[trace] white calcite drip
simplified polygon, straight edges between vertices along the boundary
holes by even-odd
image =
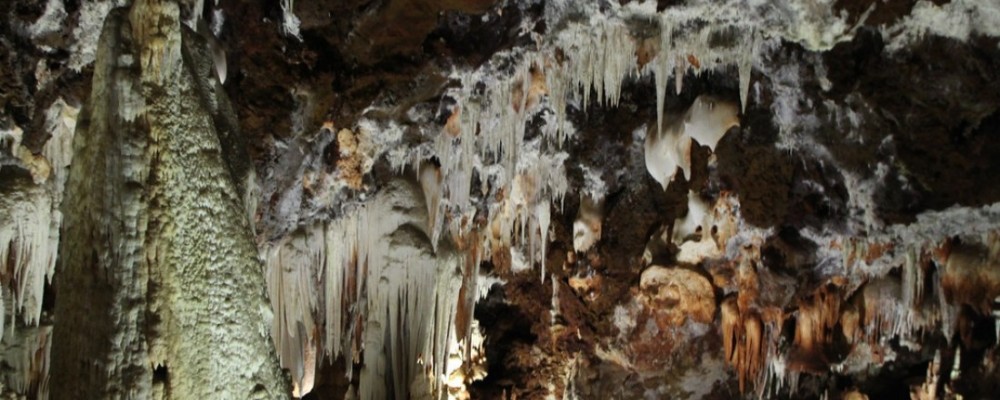
[[[452,78],[461,84],[445,93],[457,102],[450,107],[448,120],[430,145],[390,152],[392,165],[399,171],[411,164],[424,185],[439,187],[439,193],[427,197],[432,202],[430,232],[435,245],[447,228],[453,235],[470,230],[468,224],[459,222],[475,210],[470,203],[486,195],[502,199],[503,206],[491,207],[490,218],[501,226],[488,252],[499,242],[516,259],[539,265],[544,257],[550,206],[560,201],[568,183],[561,169],[531,167],[536,161],[561,157],[559,149],[574,132],[567,120],[567,107],[572,106],[585,110],[593,103],[606,107],[618,106],[624,81],[652,73],[656,78],[658,133],[649,135],[652,149],[647,149],[647,166],[664,187],[679,165],[689,178],[691,138],[712,149],[729,127],[738,124],[737,108],[729,103],[702,96],[685,115],[667,120],[664,114],[669,76],[674,76],[675,91],[680,92],[683,75],[736,67],[744,105],[762,36],[761,31],[737,11],[701,4],[656,11],[650,2],[587,12],[587,18],[546,21],[553,25],[562,24],[566,26],[548,35],[532,34],[537,46],[498,53],[478,70],[453,72]],[[524,140],[528,122],[542,120],[541,139]],[[433,158],[440,167],[431,175],[424,165]],[[482,186],[474,189],[471,184],[477,174]],[[647,27],[639,28],[636,21],[645,21]]]
[[[298,395],[309,391],[319,353],[351,363],[362,364],[359,398],[419,397],[414,391],[442,392],[442,387],[461,388],[470,375],[459,365],[470,359],[476,345],[469,317],[456,329],[461,307],[470,310],[478,297],[458,294],[463,285],[473,285],[480,296],[488,280],[478,277],[479,258],[506,259],[512,272],[536,272],[544,281],[553,212],[568,192],[566,143],[576,135],[568,112],[620,105],[625,82],[652,78],[656,95],[657,126],[645,136],[645,168],[665,190],[680,168],[686,179],[690,179],[690,151],[697,144],[713,150],[728,130],[739,125],[739,106],[702,94],[680,115],[667,114],[668,96],[683,93],[685,76],[710,72],[736,75],[741,109],[747,109],[753,69],[759,66],[761,49],[778,40],[793,40],[809,50],[826,50],[854,33],[843,16],[815,12],[789,1],[725,4],[695,0],[657,12],[655,1],[610,4],[602,9],[588,2],[553,2],[546,11],[546,26],[560,28],[541,33],[524,30],[534,43],[498,53],[477,69],[452,71],[453,86],[443,93],[450,101],[443,127],[417,127],[428,140],[409,148],[401,143],[402,131],[396,128],[393,138],[368,119],[358,128],[358,140],[380,141],[377,150],[366,151],[357,181],[384,152],[396,173],[415,179],[407,184],[398,178],[364,203],[347,206],[331,199],[320,208],[344,211],[335,218],[301,228],[266,251],[272,302],[276,310],[273,335],[284,365],[292,370]],[[873,235],[863,241],[824,233],[823,252],[843,251],[845,267],[862,270],[863,281],[843,283],[843,292],[870,294],[875,312],[858,338],[889,334],[905,336],[940,324],[945,332],[953,331],[954,306],[944,300],[934,313],[919,313],[920,306],[943,297],[938,275],[929,275],[919,264],[928,247],[945,236],[906,227],[888,227],[885,234],[914,246],[873,258],[850,255],[879,240]],[[709,260],[759,257],[759,239],[771,234],[741,225],[736,197],[723,193],[711,207],[697,192],[689,196],[689,212],[659,238],[664,243],[671,237],[680,250],[677,262],[693,265]],[[766,318],[740,309],[738,315],[755,321],[740,327],[758,340],[744,365],[760,393],[796,386],[799,369],[777,346],[783,316]],[[603,192],[581,194],[581,209],[574,223],[574,250],[585,251],[601,240]],[[290,35],[297,26],[291,1],[282,1],[283,26]],[[879,283],[876,279],[903,265],[902,282]],[[922,291],[929,279],[935,291]],[[553,316],[557,315],[557,297],[553,297]]]
[[[454,384],[455,367],[449,360],[459,343],[456,324],[466,256],[443,242],[435,251],[428,233],[428,209],[417,184],[396,179],[369,201],[338,218],[297,231],[267,251],[268,285],[275,314],[272,333],[284,367],[291,369],[297,395],[308,393],[314,382],[316,365],[324,354],[333,361],[343,355],[349,375],[353,364],[363,364],[357,394],[363,399],[400,398],[416,398],[443,393],[445,388]],[[470,328],[461,326],[467,337]],[[382,382],[393,382],[388,388]]]
[[[293,395],[300,397],[312,389],[317,365],[319,330],[316,320],[316,312],[319,308],[318,300],[322,298],[319,292],[323,261],[323,252],[326,243],[322,225],[317,225],[300,231],[283,239],[281,243],[269,249],[266,259],[268,292],[274,312],[270,335],[278,352],[282,367],[290,370],[293,382]]]
[[[536,146],[530,146],[519,164],[516,175],[510,185],[503,190],[504,197],[490,208],[491,235],[487,237],[487,249],[491,251],[502,251],[509,249],[514,259],[512,269],[519,271],[536,264],[540,265],[540,276],[543,281],[546,275],[545,261],[551,218],[551,209],[555,203],[560,203],[568,188],[565,178],[564,162],[569,155],[561,152],[553,155],[541,154]],[[526,264],[517,262],[522,256]]]
[[[0,289],[5,295],[13,295],[13,308],[0,310],[0,316],[13,316],[19,314],[25,324],[34,325],[39,322],[42,306],[42,297],[45,283],[51,279],[54,272],[62,217],[60,210],[68,167],[72,158],[72,140],[79,108],[68,105],[62,98],[55,100],[45,112],[46,119],[43,128],[52,135],[43,148],[41,155],[34,155],[20,144],[20,135],[5,132],[9,148],[0,148],[0,152],[11,152],[10,157],[18,160],[14,165],[29,170],[34,181],[7,188],[0,196],[0,215],[6,216],[0,223],[0,278],[12,286]],[[0,332],[4,324],[0,320]]]
[[[673,179],[677,168],[680,167],[686,179],[690,179],[692,140],[713,150],[719,141],[731,127],[738,126],[739,122],[735,105],[706,96],[699,96],[682,116],[672,117],[665,131],[647,133],[644,149],[646,169],[665,190]]]
[[[581,195],[580,204],[577,217],[573,225],[573,246],[575,251],[580,252],[584,252],[588,250],[597,243],[601,239],[603,220],[603,198],[594,199],[586,195]]]
[[[2,273],[11,283],[11,287],[1,289],[13,293],[14,303],[14,310],[5,310],[5,313],[20,314],[24,322],[30,324],[37,323],[41,311],[43,286],[46,279],[50,279],[55,266],[56,246],[50,241],[50,227],[52,223],[52,214],[51,197],[43,187],[33,186],[14,186],[12,192],[0,194],[0,210],[6,217],[0,224],[0,261],[3,268]]]
[[[282,12],[281,30],[286,35],[297,38],[301,40],[300,27],[301,21],[294,13],[294,0],[281,0],[280,4]]]
[[[608,14],[594,13],[588,20],[567,22],[570,26],[559,32],[550,43],[558,61],[553,67],[559,71],[548,75],[555,77],[568,77],[570,82],[549,81],[552,97],[560,96],[550,100],[555,106],[553,111],[561,116],[565,111],[565,100],[561,95],[579,92],[584,110],[589,105],[592,91],[602,105],[617,106],[623,81],[649,73],[653,73],[656,88],[658,131],[663,131],[667,87],[672,81],[675,95],[682,92],[684,75],[690,70],[697,74],[735,66],[738,72],[741,103],[745,110],[750,84],[750,73],[757,58],[761,35],[756,27],[736,7],[716,9],[708,5],[698,5],[687,7],[672,7],[658,13],[648,3],[613,8]],[[644,20],[654,24],[656,31],[648,32],[628,24],[636,20]],[[639,64],[645,57],[652,57],[645,66]],[[567,83],[572,91],[566,91]]]

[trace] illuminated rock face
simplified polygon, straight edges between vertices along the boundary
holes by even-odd
[[[283,1],[277,2],[11,0],[0,7],[11,22],[0,27],[0,291],[3,305],[0,381],[5,392],[64,398],[142,397],[489,398],[808,398],[989,397],[996,392],[1000,264],[1000,147],[993,134],[1000,130],[1000,6],[984,1],[645,1]]]
[[[239,137],[237,122],[219,83],[205,44],[189,30],[182,30],[178,5],[171,2],[139,1],[109,14],[97,50],[91,95],[84,107],[73,143],[75,158],[66,184],[63,225],[55,286],[59,295],[54,314],[52,370],[50,396],[57,398],[287,398],[289,388],[266,335],[270,311],[262,291],[264,280],[254,244],[245,199],[254,175],[242,146],[233,144]]]

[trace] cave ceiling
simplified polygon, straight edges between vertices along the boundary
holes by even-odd
[[[212,50],[256,178],[251,220],[276,316],[271,334],[297,395],[313,398],[445,396],[457,398],[853,398],[991,398],[1000,386],[1000,119],[1000,3],[974,0],[735,0],[729,1],[415,0],[181,1],[181,17]],[[59,168],[73,167],[67,152],[78,113],[91,98],[98,35],[107,14],[129,0],[8,0],[0,9],[0,209],[11,215],[0,226],[0,262],[16,259],[17,222],[51,225],[58,239],[58,204],[75,200],[62,197]],[[60,322],[52,312],[59,288],[15,289],[9,267],[0,271],[7,320],[27,337]],[[4,391],[26,394],[45,383],[24,374],[6,355]],[[387,316],[384,351],[403,355],[383,370],[376,370],[372,339],[379,313]],[[334,278],[384,282],[363,294],[331,289]],[[18,348],[17,335],[3,335],[3,346]],[[421,366],[403,374],[396,366],[419,361]],[[386,383],[386,392],[372,392],[367,386]]]

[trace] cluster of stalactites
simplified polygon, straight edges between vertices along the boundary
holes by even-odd
[[[646,10],[626,8],[613,8],[614,15],[596,15],[583,22],[570,22],[568,27],[558,32],[549,44],[557,71],[550,75],[549,86],[553,96],[549,99],[559,120],[563,120],[568,96],[577,94],[583,110],[589,105],[592,92],[602,105],[618,106],[624,80],[652,73],[655,79],[657,99],[658,131],[662,132],[667,88],[671,82],[677,95],[683,90],[683,79],[689,71],[698,73],[737,66],[741,101],[745,110],[748,97],[751,71],[760,46],[760,35],[757,30],[734,14],[708,16],[693,9],[673,8],[657,13]],[[650,27],[638,27],[636,21],[645,21]],[[712,23],[705,23],[707,18],[713,18]]]
[[[464,267],[480,262],[476,255],[460,253],[447,244],[434,249],[426,232],[426,207],[415,184],[396,179],[370,201],[337,219],[300,229],[265,251],[270,296],[275,312],[271,333],[283,365],[292,372],[296,397],[308,393],[315,382],[315,370],[325,354],[331,361],[343,356],[349,376],[355,364],[362,365],[356,393],[362,399],[386,398],[391,393],[395,398],[421,397],[427,394],[441,394],[458,385],[452,353],[459,347],[471,357],[474,337],[470,317],[459,318],[460,306],[471,310],[461,293],[475,300],[481,291],[477,280],[465,276],[479,271]],[[481,377],[481,372],[468,377]]]
[[[832,346],[835,336],[834,332],[841,320],[841,312],[842,299],[839,286],[832,282],[828,282],[817,289],[807,297],[799,299],[795,322],[793,349],[788,358],[795,369],[812,372],[824,370],[830,363],[826,355],[826,350]]]
[[[762,284],[758,271],[760,267],[760,243],[753,242],[743,247],[739,252],[735,281],[737,292],[722,301],[720,321],[725,359],[728,365],[736,370],[741,393],[752,388],[759,398],[779,393],[785,388],[792,393],[796,392],[799,375],[803,372],[817,372],[827,368],[830,362],[826,357],[826,353],[834,338],[834,331],[841,323],[842,296],[840,290],[843,280],[833,279],[818,287],[815,291],[799,300],[792,309],[766,303],[761,297]],[[794,321],[793,338],[785,338],[782,332],[789,320]],[[790,340],[791,346],[781,344]]]
[[[527,254],[527,264],[541,264],[544,277],[544,262],[552,203],[560,202],[568,189],[564,165],[567,154],[544,145],[542,137],[524,142],[525,122],[541,110],[541,99],[547,92],[543,59],[528,63],[512,78],[503,82],[493,97],[470,99],[471,93],[457,92],[454,97],[467,99],[453,108],[447,122],[435,141],[434,150],[439,165],[420,165],[417,169],[427,197],[431,235],[436,243],[445,231],[453,237],[467,237],[473,229],[471,222],[476,210],[469,202],[474,191],[480,196],[494,196],[499,199],[489,210],[485,250],[488,256],[493,252],[513,251]],[[474,171],[478,173],[483,186],[477,189],[471,186]],[[551,123],[545,131],[547,140],[553,139]],[[496,164],[486,165],[483,160],[495,160]]]
[[[843,244],[846,271],[884,271],[882,275],[869,277],[861,289],[864,306],[863,328],[850,336],[860,335],[873,344],[892,337],[910,340],[921,334],[936,330],[950,341],[955,333],[959,309],[966,305],[982,316],[992,316],[995,301],[1000,294],[1000,258],[996,250],[998,239],[997,229],[977,235],[960,235],[958,242],[950,236],[938,240],[914,244],[885,242],[877,238],[864,240],[848,239]],[[899,279],[887,273],[896,268],[900,269]],[[896,267],[887,269],[879,266],[890,262]]]
[[[724,300],[720,308],[721,312],[721,319],[724,355],[727,364],[736,369],[741,392],[745,390],[747,383],[755,380],[763,368],[764,358],[763,327],[759,316],[755,314],[743,315],[739,312],[735,297]]]
[[[431,148],[415,148],[403,157],[411,160],[417,174],[439,190],[431,210],[431,235],[435,244],[446,229],[456,235],[470,230],[460,222],[474,211],[470,201],[473,195],[506,197],[517,206],[497,208],[488,219],[501,221],[504,231],[497,235],[508,249],[512,238],[526,237],[529,263],[542,264],[544,257],[532,250],[545,248],[548,207],[563,197],[567,186],[565,174],[561,171],[546,175],[545,171],[533,169],[534,159],[559,157],[559,149],[574,132],[567,120],[567,105],[573,103],[585,110],[593,100],[605,106],[617,106],[621,98],[623,82],[648,74],[656,75],[658,132],[662,132],[667,81],[672,74],[676,93],[682,91],[683,75],[737,66],[742,104],[746,105],[750,74],[760,42],[758,32],[738,18],[723,17],[715,24],[700,24],[705,16],[695,12],[669,10],[659,13],[614,6],[607,14],[594,16],[585,22],[570,21],[565,28],[547,36],[538,36],[536,50],[514,53],[502,52],[480,69],[454,75],[462,84],[446,94],[457,102],[448,110],[450,115]],[[735,108],[724,102],[701,99],[678,125],[686,128],[687,136],[712,147],[731,125],[737,124]],[[526,123],[540,116],[545,121],[542,129],[544,145],[525,141]],[[524,200],[509,198],[517,189],[519,179],[537,184],[535,197]],[[650,35],[634,26],[636,18],[652,21],[658,34]],[[419,164],[434,157],[439,165],[432,173]],[[478,173],[482,188],[471,188],[474,173]],[[502,69],[498,65],[511,63],[514,67]],[[537,233],[541,241],[531,239]]]
[[[491,208],[485,248],[487,256],[500,255],[507,251],[510,255],[510,268],[516,272],[528,269],[535,264],[541,265],[541,277],[543,281],[546,274],[545,264],[552,205],[544,192],[545,186],[553,176],[566,176],[560,159],[540,160],[517,175],[508,190],[504,190],[503,198]]]
[[[12,307],[8,309],[6,300],[0,308],[0,332],[3,331],[5,320],[19,313],[24,323],[31,325],[37,324],[41,315],[44,284],[51,279],[55,266],[62,215],[59,209],[62,199],[67,170],[72,156],[72,139],[79,109],[68,104],[60,98],[55,101],[45,113],[45,121],[43,128],[52,135],[44,146],[41,154],[33,154],[21,144],[22,131],[18,128],[0,131],[0,162],[29,171],[33,181],[7,188],[6,193],[0,194],[0,215],[6,216],[0,223],[0,281],[10,283],[0,289],[3,298],[12,298]]]
[[[760,396],[776,393],[785,387],[794,392],[799,374],[836,370],[880,363],[888,356],[884,349],[897,338],[903,346],[914,346],[923,335],[939,333],[948,339],[970,336],[958,310],[964,307],[984,318],[997,317],[1000,292],[1000,230],[994,217],[1000,209],[997,204],[979,208],[959,208],[922,215],[916,224],[888,227],[883,235],[872,234],[865,238],[839,238],[826,244],[843,253],[844,271],[826,277],[822,283],[790,304],[770,303],[761,294],[759,239],[744,242],[738,254],[731,254],[732,261],[738,264],[734,280],[736,292],[723,300],[720,306],[724,356],[728,364],[736,370],[742,391],[752,384]],[[783,337],[781,331],[789,322],[793,323],[793,337]]]
[[[834,276],[798,302],[794,316],[795,327],[792,345],[779,361],[784,372],[822,372],[832,368],[842,368],[844,360],[831,359],[829,355],[838,353],[835,341],[837,337],[843,338],[849,358],[857,362],[879,363],[883,356],[879,350],[896,338],[905,345],[918,342],[921,335],[938,332],[950,340],[956,333],[961,334],[962,324],[957,310],[963,306],[970,307],[984,317],[992,317],[995,299],[1000,293],[1000,273],[996,273],[1000,260],[992,250],[1000,237],[994,232],[982,236],[981,244],[968,237],[962,245],[954,245],[954,239],[945,238],[936,243],[915,246],[904,243],[860,245],[861,241],[851,240],[853,244],[846,247],[856,254],[847,258],[855,262],[871,262],[895,251],[903,251],[900,273],[869,278],[858,286],[852,286],[849,277]]]
[[[52,213],[51,200],[48,193],[43,187],[14,185],[10,188],[17,192],[0,194],[0,210],[5,220],[0,223],[0,277],[11,285],[0,287],[3,297],[13,296],[13,308],[7,311],[5,301],[0,308],[0,321],[4,320],[9,311],[11,319],[20,311],[25,323],[36,324],[41,313],[43,285],[46,279],[51,276],[55,263],[55,255],[57,244],[50,241],[50,227],[52,223]],[[1,330],[4,322],[0,322]]]
[[[735,279],[737,292],[723,300],[720,307],[724,357],[727,364],[736,370],[741,392],[747,389],[749,385],[756,383],[760,389],[766,385],[760,383],[770,376],[767,372],[769,357],[775,353],[777,338],[784,319],[783,313],[772,310],[762,310],[757,303],[760,292],[760,284],[756,264],[759,259],[759,244],[749,244],[741,249]],[[779,380],[785,377],[779,376]]]

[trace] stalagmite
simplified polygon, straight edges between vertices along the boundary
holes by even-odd
[[[177,3],[138,0],[128,9],[115,10],[107,19],[98,49],[90,100],[82,111],[73,144],[75,155],[66,186],[65,216],[56,286],[58,290],[52,344],[52,371],[61,371],[52,381],[52,395],[57,398],[144,398],[156,395],[165,398],[285,398],[292,392],[280,369],[266,328],[272,315],[264,293],[264,282],[243,200],[251,167],[245,150],[239,142],[238,123],[215,74],[208,50],[195,33],[182,27]]]

